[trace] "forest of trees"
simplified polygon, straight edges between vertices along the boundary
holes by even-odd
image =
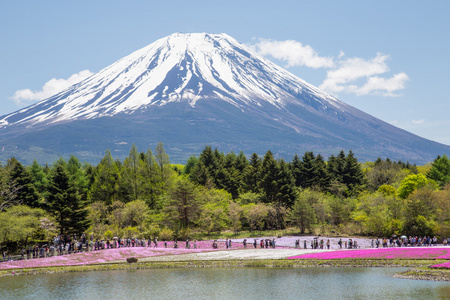
[[[149,149],[140,153],[133,144],[128,156],[123,161],[114,159],[109,149],[97,166],[82,163],[74,155],[67,161],[61,158],[50,165],[39,165],[35,160],[32,165],[24,166],[15,157],[0,165],[0,245],[22,245],[36,241],[47,241],[57,234],[66,235],[92,233],[99,239],[110,239],[115,236],[128,237],[158,237],[162,240],[187,238],[195,234],[206,236],[228,230],[232,232],[292,229],[299,233],[345,235],[389,236],[396,234],[445,237],[450,235],[450,161],[445,155],[424,166],[418,166],[379,158],[374,162],[359,163],[353,153],[343,151],[326,159],[307,151],[301,156],[296,155],[289,161],[278,159],[269,151],[262,157],[254,153],[249,158],[243,153],[224,153],[207,145],[199,155],[190,157],[184,165],[172,165],[161,142],[153,152]]]

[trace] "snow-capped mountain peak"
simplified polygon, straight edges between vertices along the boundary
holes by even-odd
[[[325,108],[331,105],[340,110],[344,110],[345,104],[258,55],[226,34],[190,33],[175,33],[138,50],[56,95],[0,119],[0,128],[16,124],[31,126],[38,124],[60,123],[78,119],[90,119],[122,113],[130,113],[152,106],[161,106],[175,102],[186,102],[194,108],[198,101],[207,101],[211,99],[220,99],[242,110],[268,103],[282,110],[288,103],[303,106],[302,95],[306,93],[313,96],[316,106]]]

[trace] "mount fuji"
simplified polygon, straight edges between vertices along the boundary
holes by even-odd
[[[73,154],[83,161],[98,162],[108,147],[119,158],[125,157],[133,143],[142,151],[163,141],[172,162],[184,163],[191,154],[199,154],[206,144],[225,152],[242,150],[247,154],[254,153],[263,154],[269,149],[279,157],[292,158],[293,154],[311,151],[325,155],[336,154],[341,150],[352,150],[360,160],[374,160],[379,156],[419,163],[431,162],[437,155],[450,154],[450,147],[422,138],[384,122],[342,102],[255,53],[226,34],[177,33],[161,39],[123,58],[84,80],[49,98],[10,114],[0,117],[0,161],[13,156],[28,164],[35,158],[40,162],[50,162],[61,156],[66,157]]]

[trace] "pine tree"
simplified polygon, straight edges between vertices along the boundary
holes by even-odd
[[[365,183],[365,177],[360,164],[358,162],[352,151],[349,152],[346,158],[343,173],[343,183],[347,185],[349,192],[349,196],[360,190]]]
[[[59,230],[62,235],[77,233],[81,233],[90,225],[86,218],[87,218],[88,211],[83,207],[85,206],[76,188],[70,184],[69,177],[61,164],[57,165],[51,180],[49,190],[49,195],[47,201],[49,212],[54,215],[59,224]]]
[[[33,179],[28,169],[25,169],[21,163],[15,159],[9,161],[12,168],[10,172],[10,180],[16,183],[18,188],[17,195],[17,199],[19,199],[22,204],[35,208],[41,207],[39,200],[40,196],[33,183]]]
[[[107,150],[105,155],[97,166],[94,177],[94,181],[88,194],[88,198],[90,202],[101,201],[108,205],[112,204],[114,201],[119,200],[118,194],[119,170],[118,163],[113,161],[110,150]]]
[[[32,182],[39,194],[43,196],[44,198],[46,197],[45,193],[49,182],[47,174],[45,173],[43,169],[38,163],[36,159],[35,159],[29,169],[32,180]]]
[[[275,160],[271,151],[267,151],[263,159],[262,166],[262,177],[259,183],[259,187],[264,197],[266,203],[272,203],[276,202],[277,198],[276,197],[278,193],[278,177],[279,173],[278,164],[276,160]]]
[[[240,192],[246,192],[259,193],[259,187],[262,174],[262,164],[261,160],[257,154],[253,153],[250,159],[249,163],[244,169],[242,173],[241,188]]]
[[[439,156],[433,161],[432,166],[428,173],[427,172],[427,177],[435,181],[442,189],[449,181],[450,183],[450,161],[446,155],[445,154],[441,157]]]

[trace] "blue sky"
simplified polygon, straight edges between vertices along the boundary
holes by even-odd
[[[174,32],[194,32],[227,33],[242,43],[250,45],[266,57],[308,82],[322,88],[339,99],[378,118],[423,137],[450,145],[450,97],[447,91],[450,81],[450,22],[448,16],[450,1],[263,1],[114,1],[5,1],[0,1],[0,115],[10,113],[45,97],[53,92],[105,67],[136,50]]]

